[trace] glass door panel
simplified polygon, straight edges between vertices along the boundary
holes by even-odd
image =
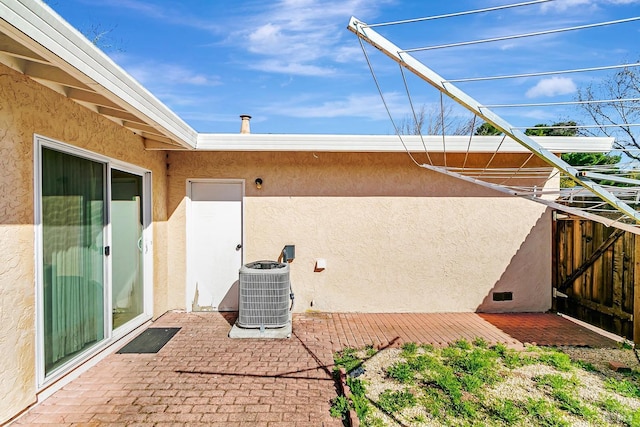
[[[143,313],[143,241],[142,237],[143,227],[142,191],[143,187],[143,177],[123,171],[112,169],[111,176],[111,211],[112,245],[112,325],[114,330]]]
[[[44,345],[45,375],[49,374],[67,361],[105,338],[104,281],[105,164],[42,147],[42,218]]]

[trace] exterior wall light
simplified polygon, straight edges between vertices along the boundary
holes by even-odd
[[[263,180],[261,178],[257,178],[256,177],[255,182],[256,187],[258,190],[262,188]]]

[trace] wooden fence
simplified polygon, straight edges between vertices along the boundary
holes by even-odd
[[[640,314],[640,248],[640,238],[635,234],[588,220],[557,214],[553,224],[554,251],[553,256],[553,308],[559,312],[564,313],[640,344],[640,321],[634,321]]]

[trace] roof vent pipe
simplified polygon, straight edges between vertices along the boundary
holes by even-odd
[[[241,120],[241,126],[240,133],[243,134],[250,134],[250,122],[251,116],[249,115],[240,115]]]

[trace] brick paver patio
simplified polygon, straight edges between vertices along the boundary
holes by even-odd
[[[13,425],[62,425],[85,426],[111,425],[164,426],[342,426],[341,421],[329,417],[329,400],[336,396],[336,386],[331,374],[333,352],[347,346],[358,347],[370,344],[382,347],[414,342],[442,345],[460,338],[482,337],[491,343],[502,342],[520,348],[525,341],[550,344],[610,346],[616,343],[556,315],[548,314],[516,314],[482,315],[471,313],[429,314],[339,314],[313,313],[294,315],[293,337],[284,340],[232,339],[227,337],[236,314],[202,313],[167,313],[153,323],[153,327],[182,327],[171,341],[156,354],[112,354],[15,421]]]

